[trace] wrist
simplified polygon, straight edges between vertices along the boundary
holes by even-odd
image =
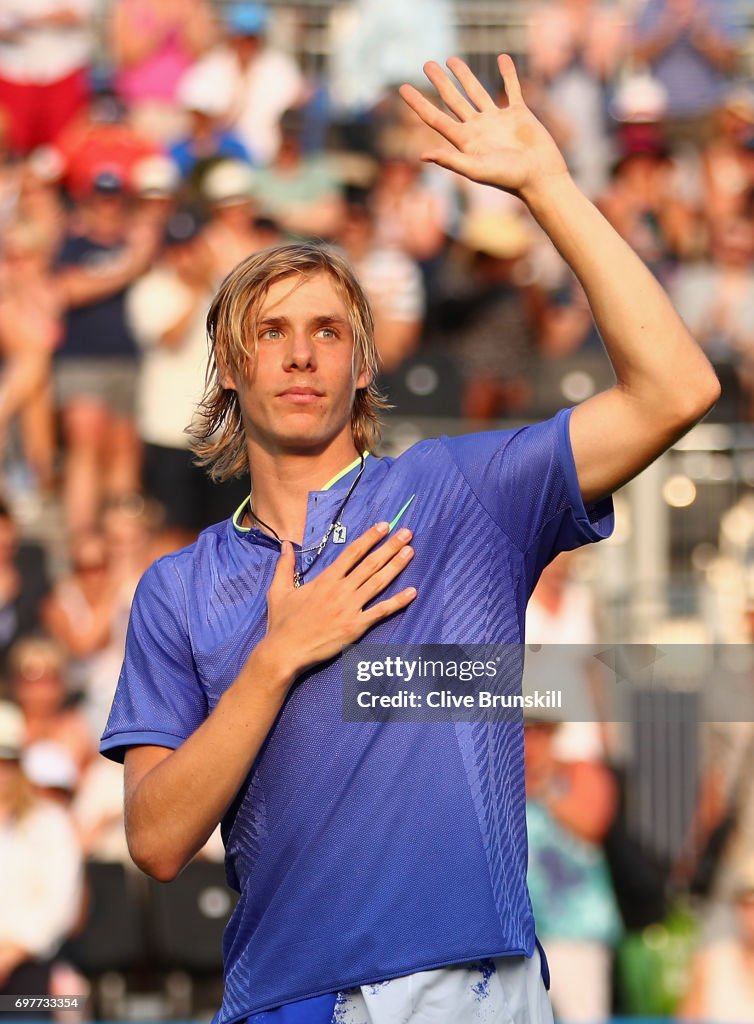
[[[573,202],[574,197],[582,195],[568,170],[564,169],[560,172],[544,174],[538,177],[521,189],[520,198],[526,205],[533,216],[538,220],[560,205]]]
[[[280,645],[268,634],[257,644],[252,653],[247,664],[253,663],[253,671],[255,679],[261,684],[272,691],[286,693],[301,670],[300,666],[295,662],[295,652]]]

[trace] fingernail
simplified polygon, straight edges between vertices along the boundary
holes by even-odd
[[[389,528],[389,522],[381,522],[376,524],[375,528],[379,534],[383,534],[388,532]]]
[[[398,540],[403,541],[407,541],[412,535],[410,530],[406,528],[401,528],[403,529],[399,530],[396,536]]]
[[[399,556],[403,559],[408,560],[413,554],[413,549],[410,547],[405,547],[399,552]]]

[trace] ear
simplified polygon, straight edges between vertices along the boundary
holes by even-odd
[[[217,379],[221,386],[226,390],[232,390],[237,391],[238,387],[235,379],[231,371],[227,366],[218,363],[217,370]]]
[[[367,369],[362,369],[358,375],[355,384],[356,390],[362,390],[369,386],[372,380],[372,376]]]

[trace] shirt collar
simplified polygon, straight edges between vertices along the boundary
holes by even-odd
[[[355,460],[337,473],[323,485],[320,491],[324,492],[330,490],[340,490],[352,482],[350,477],[361,466],[362,456],[358,456]],[[241,523],[250,505],[250,495],[245,497],[232,516],[232,523],[234,530],[243,535],[250,533],[254,527],[242,526]],[[370,455],[370,451],[364,451],[363,457],[366,461]]]

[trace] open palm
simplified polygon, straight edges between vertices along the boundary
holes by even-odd
[[[499,107],[461,58],[451,57],[446,63],[465,92],[466,96],[437,62],[425,63],[424,71],[453,117],[439,110],[413,86],[402,85],[400,95],[424,122],[452,145],[427,151],[421,158],[457,172],[472,180],[495,186],[523,197],[551,177],[567,173],[566,164],[552,137],[524,103],[519,82],[512,59],[506,55],[500,55],[498,64],[505,88],[507,104]]]

